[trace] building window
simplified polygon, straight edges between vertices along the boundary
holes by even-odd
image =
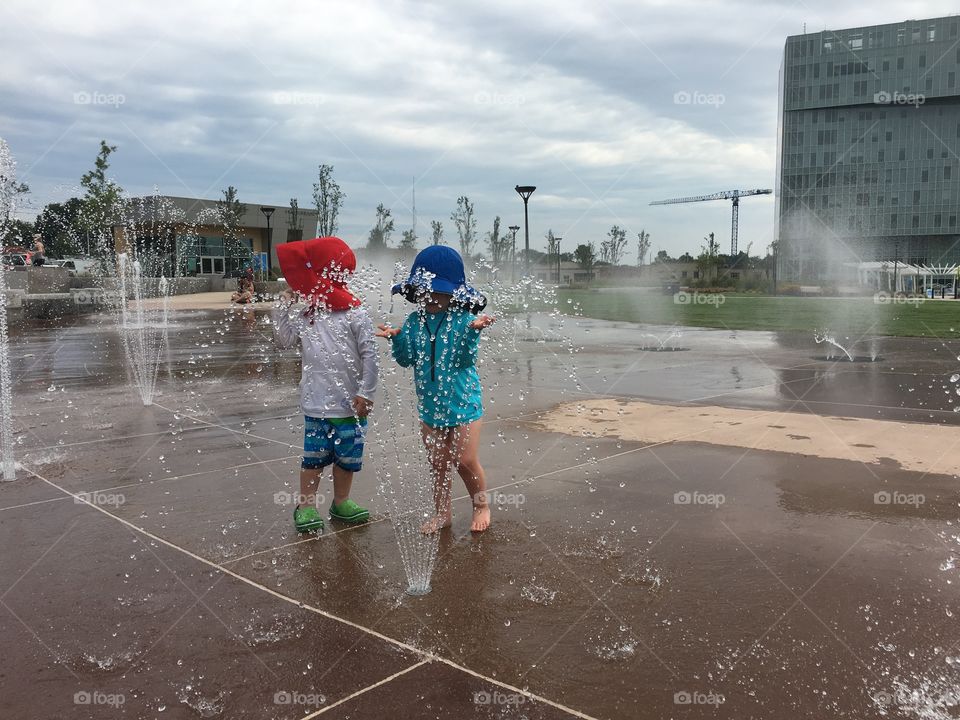
[[[694,270],[696,271],[693,271],[693,278],[695,279],[699,279],[700,275],[699,271],[698,270]]]
[[[918,215],[913,215],[912,218],[912,228],[917,230],[920,226],[920,216]]]
[[[956,75],[954,71],[950,71],[952,72],[948,72],[947,82],[948,88],[954,88],[955,84]]]
[[[950,215],[948,219],[948,223],[950,228],[956,227],[956,223],[957,219],[956,215]]]
[[[933,159],[934,153],[934,152],[933,148],[928,148],[927,151],[927,159]]]
[[[929,180],[929,171],[925,169],[926,170],[922,170],[921,177],[921,182],[926,184]]]
[[[890,65],[889,60],[883,60],[882,65],[882,70],[885,72],[889,71],[890,67]]]
[[[942,224],[942,215],[938,213],[934,215],[934,227],[936,228],[940,228]]]
[[[925,54],[921,54],[919,57],[919,67],[922,68],[926,67],[926,58]]]
[[[681,272],[681,277],[683,278],[687,278],[688,274],[688,271],[684,270],[682,271]]]
[[[946,164],[943,171],[943,180],[950,180],[952,177],[952,166]]]
[[[897,226],[897,219],[898,217],[896,213],[892,213],[890,216],[890,227],[895,229]]]
[[[914,190],[913,193],[913,204],[917,206],[920,202],[921,193],[920,190]]]
[[[904,58],[902,57],[898,57],[897,60],[897,69],[900,70],[904,69]]]

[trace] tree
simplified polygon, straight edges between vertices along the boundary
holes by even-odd
[[[47,254],[53,257],[82,253],[90,254],[91,249],[88,244],[89,233],[84,218],[86,202],[79,198],[71,198],[63,203],[51,203],[44,207],[34,223],[34,232],[41,235]]]
[[[660,263],[673,262],[674,260],[668,253],[666,250],[659,250],[656,254],[653,263]]]
[[[493,228],[487,235],[487,240],[488,246],[491,256],[491,260],[494,266],[499,266],[502,262],[506,261],[509,255],[509,248],[511,244],[511,238],[508,236],[500,237],[500,228],[501,220],[500,216],[496,216],[494,221]]]
[[[340,187],[333,178],[333,165],[320,164],[318,174],[318,182],[313,184],[313,196],[318,215],[316,232],[318,237],[325,237],[335,235],[338,228],[338,218],[345,196]]]
[[[109,156],[116,151],[116,146],[110,146],[103,139],[93,169],[82,176],[80,183],[84,189],[82,221],[85,232],[93,235],[94,240],[112,237],[109,228],[120,216],[123,208],[122,188],[107,177],[109,166]]]
[[[467,196],[460,196],[457,201],[457,208],[451,215],[451,219],[454,223],[458,233],[461,253],[465,259],[472,256],[476,240],[476,219],[474,213],[474,207]]]
[[[638,233],[637,258],[637,265],[642,266],[650,247],[650,234],[643,229]]]
[[[554,256],[557,254],[558,240],[554,234],[553,235],[552,229],[548,229],[548,231],[545,237],[547,242],[547,256]]]
[[[411,228],[402,232],[402,237],[400,243],[400,250],[412,252],[416,250],[417,239],[414,230]]]
[[[300,212],[297,198],[290,198],[290,202],[287,219],[287,242],[299,240],[303,239],[303,220]]]
[[[376,221],[374,227],[371,229],[368,240],[368,248],[376,250],[388,248],[389,244],[390,235],[394,229],[394,221],[391,217],[391,210],[380,203],[376,209]]]
[[[232,185],[223,191],[223,199],[217,201],[216,212],[219,223],[222,227],[225,247],[239,241],[239,229],[242,225],[242,219],[247,207],[237,199],[237,189]]]
[[[435,245],[441,244],[443,240],[443,227],[441,221],[433,220],[431,224],[432,235],[431,236],[432,244]]]
[[[30,188],[26,183],[18,182],[12,177],[7,177],[0,175],[0,196],[7,198],[4,207],[5,212],[4,223],[10,223],[10,216],[12,212],[18,204],[18,196],[30,193]]]
[[[574,252],[575,261],[579,264],[584,271],[591,272],[596,262],[596,252],[594,244],[590,242],[591,243],[578,245]]]
[[[603,243],[607,246],[606,259],[610,264],[615,266],[619,264],[623,256],[624,250],[627,243],[625,229],[621,229],[618,225],[614,225],[608,233],[608,240]]]
[[[694,262],[697,260],[688,252],[686,252],[677,259],[678,262]]]
[[[703,279],[707,279],[712,272],[718,265],[719,247],[719,242],[715,240],[714,232],[712,232],[704,238],[706,244],[701,248],[701,252],[697,259],[698,268]]]
[[[0,223],[0,242],[5,246],[29,246],[31,238],[35,232],[35,225],[31,222],[18,219],[13,219]]]

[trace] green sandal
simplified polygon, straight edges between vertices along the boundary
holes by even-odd
[[[361,523],[369,520],[369,511],[360,506],[351,499],[348,499],[339,504],[332,502],[329,511],[332,518],[349,523]]]
[[[324,522],[318,511],[315,507],[303,507],[297,506],[294,510],[294,522],[296,530],[301,533],[313,531],[322,530],[324,526]]]

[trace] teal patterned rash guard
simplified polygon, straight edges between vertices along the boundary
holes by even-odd
[[[392,355],[401,367],[414,367],[414,377],[420,420],[432,427],[453,427],[468,424],[481,418],[483,412],[481,382],[476,366],[481,331],[468,327],[474,318],[465,309],[451,308],[442,313],[430,314],[420,310],[411,313],[405,321],[400,333],[392,338]]]

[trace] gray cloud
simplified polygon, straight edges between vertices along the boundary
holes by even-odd
[[[421,236],[432,218],[446,221],[460,193],[472,196],[485,231],[498,213],[508,225],[522,219],[522,204],[511,188],[521,182],[539,186],[530,206],[532,244],[537,247],[549,226],[572,244],[601,239],[612,223],[652,232],[654,248],[695,251],[707,231],[728,237],[729,207],[726,203],[650,208],[649,200],[741,187],[774,186],[777,75],[784,39],[807,23],[810,30],[947,14],[952,8],[946,2],[878,3],[862,8],[836,8],[834,3],[554,2],[399,2],[245,5],[52,2],[40,5],[15,0],[0,7],[0,21],[8,28],[0,129],[35,192],[34,205],[66,198],[92,163],[101,136],[120,148],[110,171],[128,191],[216,197],[231,183],[245,200],[281,204],[294,195],[307,207],[317,163],[330,162],[348,196],[340,234],[355,244],[364,242],[378,201],[393,207],[398,227],[408,226],[411,177],[416,176]],[[772,239],[773,199],[744,202],[740,242],[758,251]],[[704,101],[684,102],[682,92]]]

